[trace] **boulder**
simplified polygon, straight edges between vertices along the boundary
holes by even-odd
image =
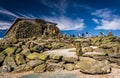
[[[58,60],[49,59],[45,62],[48,63],[58,63],[60,61]]]
[[[22,52],[23,49],[21,48],[17,48],[17,51],[16,49],[15,54],[17,54],[21,52]]]
[[[70,71],[74,70],[75,65],[73,64],[65,64],[63,65],[66,70]]]
[[[16,68],[17,66],[15,61],[13,57],[7,56],[4,61],[3,64],[4,65],[8,65],[13,68]]]
[[[44,63],[45,62],[37,59],[35,60],[30,60],[27,64],[33,68],[39,65]]]
[[[5,55],[2,53],[0,53],[0,66],[1,64],[4,60],[5,59]]]
[[[98,61],[94,59],[87,57],[80,57],[80,62],[79,67],[81,72],[91,74],[103,74],[110,73],[111,72],[111,68],[108,61],[106,60],[102,61]]]
[[[38,57],[39,55],[40,57],[40,54],[35,52],[30,54],[27,56],[27,58],[32,60],[33,59],[37,59]]]
[[[32,50],[30,51],[35,52],[40,52],[42,49],[42,47],[38,45],[36,45],[30,49]]]
[[[22,54],[16,54],[15,60],[18,66],[19,65],[27,63],[26,62],[24,58],[24,55]]]
[[[17,48],[18,47],[10,47],[6,48],[3,52],[9,56],[14,54],[14,53]]]
[[[49,63],[47,66],[46,71],[52,72],[50,71],[55,71],[55,72],[63,70],[63,68],[60,64],[56,63]]]
[[[35,73],[41,73],[45,71],[46,69],[47,64],[46,66],[46,64],[42,64],[40,65],[35,67],[34,70]]]
[[[8,73],[12,71],[12,68],[8,65],[3,65],[1,69],[1,72],[6,73]]]
[[[83,47],[82,50],[82,52],[93,52],[93,48],[91,47]]]
[[[41,54],[38,56],[38,60],[39,59],[44,61],[48,59],[49,55],[45,54]]]
[[[30,51],[30,50],[26,48],[22,50],[24,51],[21,52],[21,54],[25,54],[23,55],[27,56],[32,53]]]
[[[78,57],[63,57],[62,60],[69,63],[73,63],[77,61],[78,61]]]
[[[16,67],[14,71],[16,72],[29,71],[33,68],[27,64],[21,64],[23,65],[18,65],[20,66]]]
[[[108,54],[104,52],[87,52],[82,55],[83,56],[89,57],[100,56],[106,56]]]
[[[61,60],[62,56],[57,55],[53,55],[52,58],[54,60]]]

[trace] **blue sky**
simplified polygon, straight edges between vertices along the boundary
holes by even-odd
[[[104,30],[104,31],[106,35],[108,31],[112,31],[114,35],[120,36],[120,7],[120,0],[0,0],[0,37],[2,37],[4,33],[1,31],[9,28],[16,17],[35,18],[40,18],[53,22],[58,23],[57,27],[58,26],[62,31],[69,33],[77,34],[78,32],[82,33],[83,32],[91,32],[92,35],[99,35],[99,31]]]

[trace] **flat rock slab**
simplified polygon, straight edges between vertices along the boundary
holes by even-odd
[[[75,50],[75,48],[70,48],[68,49],[61,49],[48,51],[44,52],[45,54],[52,55],[56,55],[66,57],[76,57],[77,59],[78,55],[77,57],[76,52],[70,52],[70,50]]]

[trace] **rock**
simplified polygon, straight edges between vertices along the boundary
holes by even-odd
[[[46,64],[42,64],[40,65],[35,67],[34,70],[35,73],[41,73],[45,71],[46,69]]]
[[[27,56],[27,58],[32,60],[33,59],[37,59],[38,57],[39,55],[40,57],[40,54],[35,52],[30,54]]]
[[[45,62],[40,60],[36,59],[38,60],[30,60],[27,64],[33,68],[39,65],[44,63]]]
[[[0,53],[0,66],[1,64],[4,60],[5,59],[5,55],[2,53]]]
[[[83,47],[82,50],[82,52],[93,52],[93,48],[91,47]]]
[[[27,56],[32,53],[30,51],[29,49],[22,49],[24,50],[20,53],[23,54],[26,56]]]
[[[114,56],[115,55],[113,49],[104,49],[104,52],[109,56]]]
[[[22,48],[17,48],[17,51],[16,49],[15,54],[17,54],[21,52],[22,50]]]
[[[57,43],[53,42],[51,46],[52,46],[52,49],[59,49],[60,47],[61,46]]]
[[[15,60],[16,60],[17,65],[25,64],[26,62],[24,58],[24,55],[22,54],[16,54]]]
[[[53,55],[52,58],[54,60],[61,60],[62,56],[57,55]]]
[[[56,60],[50,59],[45,62],[47,63],[58,63],[59,61],[60,60]]]
[[[81,63],[79,60],[75,65],[74,69],[75,68],[76,69],[80,69],[80,65]]]
[[[89,57],[100,56],[105,56],[107,54],[104,52],[87,52],[82,55],[83,56]]]
[[[65,64],[63,65],[66,70],[70,71],[74,70],[74,64]]]
[[[76,45],[76,54],[77,56],[81,56],[83,54],[81,44],[80,42],[76,42],[75,47]]]
[[[16,72],[29,71],[33,68],[27,64],[21,64],[23,65],[18,65],[20,66],[16,67],[14,71]]]
[[[44,61],[48,59],[49,55],[45,54],[41,54],[38,56],[38,60],[39,59]]]
[[[42,49],[43,48],[37,45],[36,45],[30,49],[32,50],[30,51],[35,52],[40,52]]]
[[[47,66],[46,71],[50,71],[49,72],[53,71],[57,72],[58,70],[58,72],[62,70],[63,70],[63,68],[60,64],[54,63],[49,63]]]
[[[7,73],[12,71],[12,68],[8,65],[3,65],[1,69],[2,72]]]
[[[73,63],[79,60],[78,59],[77,57],[63,57],[62,60],[69,63]]]
[[[79,63],[80,70],[81,72],[91,74],[103,74],[110,73],[111,72],[111,68],[108,61],[106,60],[102,61],[98,61],[94,59],[87,57],[80,57],[80,65]]]
[[[13,54],[14,54],[14,53],[17,48],[18,47],[9,47],[5,49],[4,52],[6,54],[9,56]]]
[[[4,61],[3,64],[4,65],[8,65],[12,68],[16,68],[17,66],[15,61],[13,57],[7,56]]]
[[[110,56],[109,60],[111,63],[115,63],[120,66],[120,58],[111,58]]]

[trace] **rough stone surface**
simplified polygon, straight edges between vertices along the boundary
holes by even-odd
[[[80,64],[79,65],[80,71],[84,73],[95,74],[101,74],[110,73],[111,71],[110,65],[109,64],[107,60],[103,61],[98,61],[91,58],[85,57],[81,57],[80,60]]]
[[[29,59],[37,59],[40,54],[35,52],[30,54],[26,57]]]
[[[17,64],[20,65],[21,64],[25,64],[26,62],[24,58],[24,55],[22,54],[16,54],[16,55],[15,59]]]
[[[70,71],[74,70],[74,66],[75,68],[74,64],[65,64],[63,65],[66,70]]]
[[[34,70],[35,73],[41,73],[45,71],[46,69],[46,64],[42,64],[40,65],[35,67]]]
[[[45,60],[44,61],[48,59],[49,55],[45,54],[41,54],[37,57],[41,60]]]
[[[73,63],[79,60],[78,59],[77,57],[63,57],[62,60],[66,62]]]
[[[45,63],[43,61],[36,59],[38,60],[30,60],[27,64],[31,66],[31,67],[35,67],[39,65]]]

